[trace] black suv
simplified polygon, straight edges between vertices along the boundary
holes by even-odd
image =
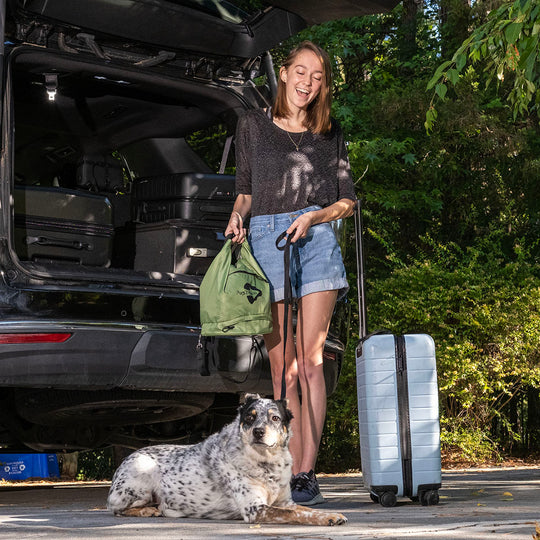
[[[263,339],[248,337],[203,340],[200,336],[198,286],[213,256],[219,251],[234,198],[234,134],[237,118],[248,108],[268,106],[275,88],[275,74],[268,50],[306,25],[323,19],[384,10],[393,6],[394,0],[331,2],[333,13],[324,7],[325,2],[281,2],[251,15],[221,0],[0,0],[0,27],[5,29],[2,71],[0,235],[0,446],[13,449],[56,450],[86,449],[115,444],[134,448],[159,441],[193,442],[224,424],[234,413],[243,392],[271,393],[270,374]],[[336,387],[348,328],[347,309],[341,304],[336,310],[324,357],[328,391]]]

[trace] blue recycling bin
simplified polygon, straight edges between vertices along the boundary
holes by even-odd
[[[0,454],[0,478],[7,480],[22,480],[30,478],[47,478],[60,476],[58,461],[56,454],[49,454],[37,453],[35,454]]]

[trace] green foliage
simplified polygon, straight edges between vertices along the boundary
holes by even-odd
[[[226,139],[229,134],[225,125],[222,124],[218,125],[213,125],[210,127],[193,133],[186,137],[186,141],[193,151],[199,155],[205,163],[209,165],[213,170],[218,171],[221,164],[222,152],[225,145]],[[224,171],[225,174],[234,174],[234,169],[231,165],[227,165]],[[231,158],[232,150],[229,155],[228,163],[232,161]]]
[[[379,59],[387,56],[390,41],[380,40],[382,35],[390,33],[394,30],[394,14],[380,16],[356,17],[334,21],[308,28],[287,41],[273,54],[275,63],[279,66],[290,49],[295,45],[304,40],[314,41],[326,50],[334,61],[333,68],[333,75],[336,93],[345,88],[360,88],[371,70],[378,64]]]
[[[506,93],[506,98],[512,109],[514,118],[528,113],[531,101],[535,107],[538,103],[537,89],[540,83],[539,55],[540,51],[540,6],[535,0],[516,0],[512,2],[505,2],[497,9],[490,12],[486,22],[477,27],[456,51],[451,59],[444,62],[438,67],[427,86],[427,90],[433,89],[433,98],[426,115],[425,127],[428,132],[432,131],[437,115],[435,101],[445,99],[449,85],[456,86],[463,75],[465,66],[481,62],[487,87],[495,80]],[[506,77],[510,78],[510,85],[502,85]]]
[[[404,267],[397,268],[388,276],[368,281],[368,321],[370,330],[383,329],[395,333],[424,332],[433,336],[436,344],[441,416],[441,441],[446,454],[459,461],[480,463],[499,459],[505,450],[520,444],[524,418],[517,422],[510,419],[515,412],[509,406],[517,397],[526,396],[529,388],[540,388],[540,281],[526,262],[502,264],[500,258],[501,249],[496,238],[478,247],[464,251],[454,244],[431,246],[429,259],[422,256]],[[329,401],[328,416],[318,466],[320,470],[344,471],[356,467],[359,460],[354,353],[357,337],[352,336],[338,390]],[[425,238],[426,244],[433,244],[431,239]]]
[[[405,261],[419,249],[418,239],[427,233],[443,243],[453,241],[462,246],[467,246],[480,235],[491,234],[495,229],[507,238],[507,257],[514,258],[513,245],[520,240],[531,247],[537,243],[538,204],[536,195],[538,182],[537,131],[531,126],[513,123],[507,109],[498,105],[493,95],[479,88],[475,72],[470,72],[456,88],[456,98],[440,105],[438,126],[428,138],[422,125],[427,96],[422,90],[423,80],[405,82],[400,90],[391,87],[373,92],[367,86],[359,100],[357,123],[364,126],[354,135],[350,135],[349,153],[354,174],[358,181],[358,193],[365,202],[366,224],[371,236],[368,241],[372,259],[371,267],[379,268]]]
[[[481,430],[460,426],[455,419],[447,419],[443,417],[441,420],[441,445],[445,450],[450,459],[458,463],[489,463],[496,462],[501,460],[501,454],[497,452],[489,433],[487,429]]]
[[[354,349],[358,340],[358,335],[350,338],[337,390],[328,400],[326,425],[323,434],[317,465],[317,469],[322,472],[342,472],[360,469],[360,459],[357,406],[356,385],[355,356]]]
[[[77,480],[84,480],[82,481],[111,479],[115,469],[113,450],[111,447],[100,450],[90,451],[84,452],[80,452],[78,456],[78,469]]]
[[[497,421],[505,420],[504,436],[519,439],[518,429],[507,416],[507,405],[516,396],[525,394],[528,387],[540,387],[540,281],[526,262],[502,264],[496,255],[501,248],[494,242],[492,246],[484,245],[482,250],[471,248],[464,252],[454,245],[438,246],[438,253],[429,260],[419,260],[404,268],[395,270],[388,278],[375,281],[371,286],[369,317],[371,328],[384,328],[397,333],[420,331],[431,334],[436,341],[441,409],[445,431],[443,440],[454,445],[465,444],[465,433],[471,434],[485,432]],[[482,437],[478,451],[481,456],[489,446],[493,452],[497,446],[488,444],[489,439]],[[493,441],[504,447],[505,440]],[[470,453],[472,448],[462,449]]]

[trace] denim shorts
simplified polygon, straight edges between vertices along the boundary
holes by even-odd
[[[307,236],[291,245],[290,272],[293,296],[298,298],[314,292],[338,290],[338,298],[343,297],[349,289],[341,253],[332,226],[328,223],[320,223],[309,228]],[[275,241],[282,232],[286,231],[298,216],[309,211],[320,209],[317,205],[290,213],[286,213],[256,216],[251,218],[248,239],[253,254],[270,283],[271,303],[284,299],[284,262],[283,251],[277,249]]]

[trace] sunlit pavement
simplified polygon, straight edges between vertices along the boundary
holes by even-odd
[[[218,521],[158,518],[122,518],[112,516],[105,508],[108,483],[66,484],[49,484],[31,487],[16,486],[0,487],[0,538],[13,539],[40,538],[109,538],[122,539],[135,538],[189,540],[262,538],[268,540],[276,538],[293,539],[432,539],[534,539],[537,521],[540,527],[540,468],[526,468],[444,471],[439,505],[425,507],[407,499],[400,499],[394,508],[386,508],[372,502],[362,483],[362,475],[321,475],[319,479],[326,503],[318,507],[340,511],[348,517],[350,523],[337,528],[258,524],[247,524],[240,521]]]

